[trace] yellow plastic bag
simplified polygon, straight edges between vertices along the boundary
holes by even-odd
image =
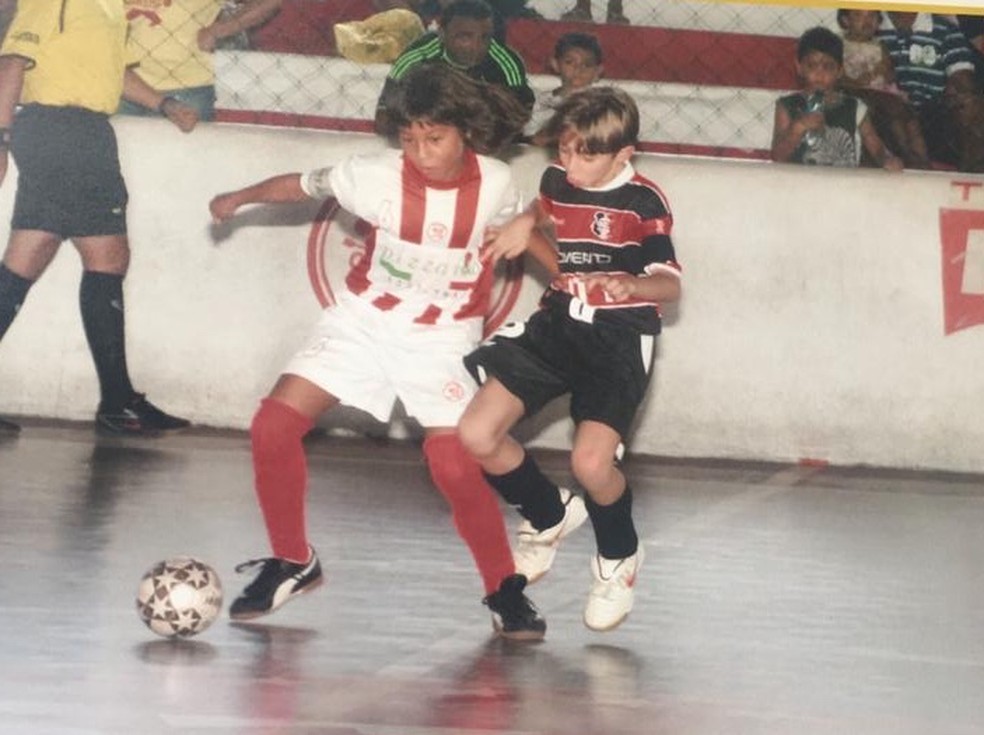
[[[333,26],[336,45],[339,53],[344,57],[358,63],[389,63],[395,60],[409,44],[424,32],[423,23],[417,14],[407,9],[397,8],[375,14],[363,20],[338,23]]]

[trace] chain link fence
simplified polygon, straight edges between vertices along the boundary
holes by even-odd
[[[498,0],[500,8],[511,5],[504,32],[506,42],[524,58],[533,90],[543,95],[558,85],[548,63],[558,36],[571,31],[592,33],[599,39],[604,55],[604,78],[635,96],[643,115],[643,150],[686,154],[768,159],[776,98],[797,86],[795,63],[796,41],[803,31],[818,24],[839,32],[835,10],[713,2],[625,0],[623,11],[629,23],[573,22],[562,18],[576,0]],[[371,132],[376,103],[389,67],[389,63],[357,63],[339,54],[334,33],[335,24],[367,18],[386,6],[386,0],[284,0],[275,16],[248,32],[248,43],[221,44],[212,55],[217,120]],[[189,2],[200,8],[207,0],[126,0],[134,24],[148,21],[148,13],[136,13],[138,6],[151,7],[159,15],[174,12],[173,6]],[[606,19],[608,0],[592,0],[591,15],[600,21]],[[189,14],[189,23],[203,22],[200,14]],[[223,2],[214,0],[213,18]]]

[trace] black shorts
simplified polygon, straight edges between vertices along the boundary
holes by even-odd
[[[525,323],[508,323],[465,358],[465,365],[479,383],[491,376],[499,380],[507,390],[522,401],[527,416],[535,414],[551,400],[567,393],[571,395],[571,415],[576,424],[590,419],[609,426],[625,440],[638,409],[645,397],[654,354],[655,336],[642,334],[630,327],[608,322],[591,323],[575,320],[564,310],[547,306],[534,313]]]
[[[17,189],[11,226],[12,230],[40,230],[57,234],[63,238],[127,234],[126,209],[128,195],[120,169],[115,134],[106,115],[78,108],[27,105],[17,113],[13,124],[11,149],[18,171]]]

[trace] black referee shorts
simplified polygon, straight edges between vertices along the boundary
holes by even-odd
[[[19,174],[11,227],[15,230],[40,230],[57,234],[63,238],[127,234],[126,209],[128,195],[120,169],[115,134],[106,115],[79,108],[27,105],[16,114],[12,130],[12,152]]]
[[[591,419],[609,426],[625,439],[647,389],[654,354],[655,338],[624,326],[607,322],[589,323],[572,319],[565,310],[547,306],[534,313],[525,323],[509,322],[464,359],[466,367],[479,383],[493,376],[522,401],[527,417],[537,413],[551,400],[567,393],[571,394],[571,416],[576,423]]]

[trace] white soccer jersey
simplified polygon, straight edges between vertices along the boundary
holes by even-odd
[[[423,324],[435,324],[484,316],[487,310],[493,272],[478,259],[486,227],[502,223],[521,211],[521,200],[506,163],[467,151],[463,173],[457,181],[437,184],[426,181],[414,167],[405,161],[402,152],[395,150],[369,156],[355,156],[332,168],[313,171],[302,178],[302,187],[312,198],[336,197],[342,207],[368,222],[375,229],[367,240],[364,256],[350,269],[345,282],[350,291],[381,309],[406,314],[408,320]]]

